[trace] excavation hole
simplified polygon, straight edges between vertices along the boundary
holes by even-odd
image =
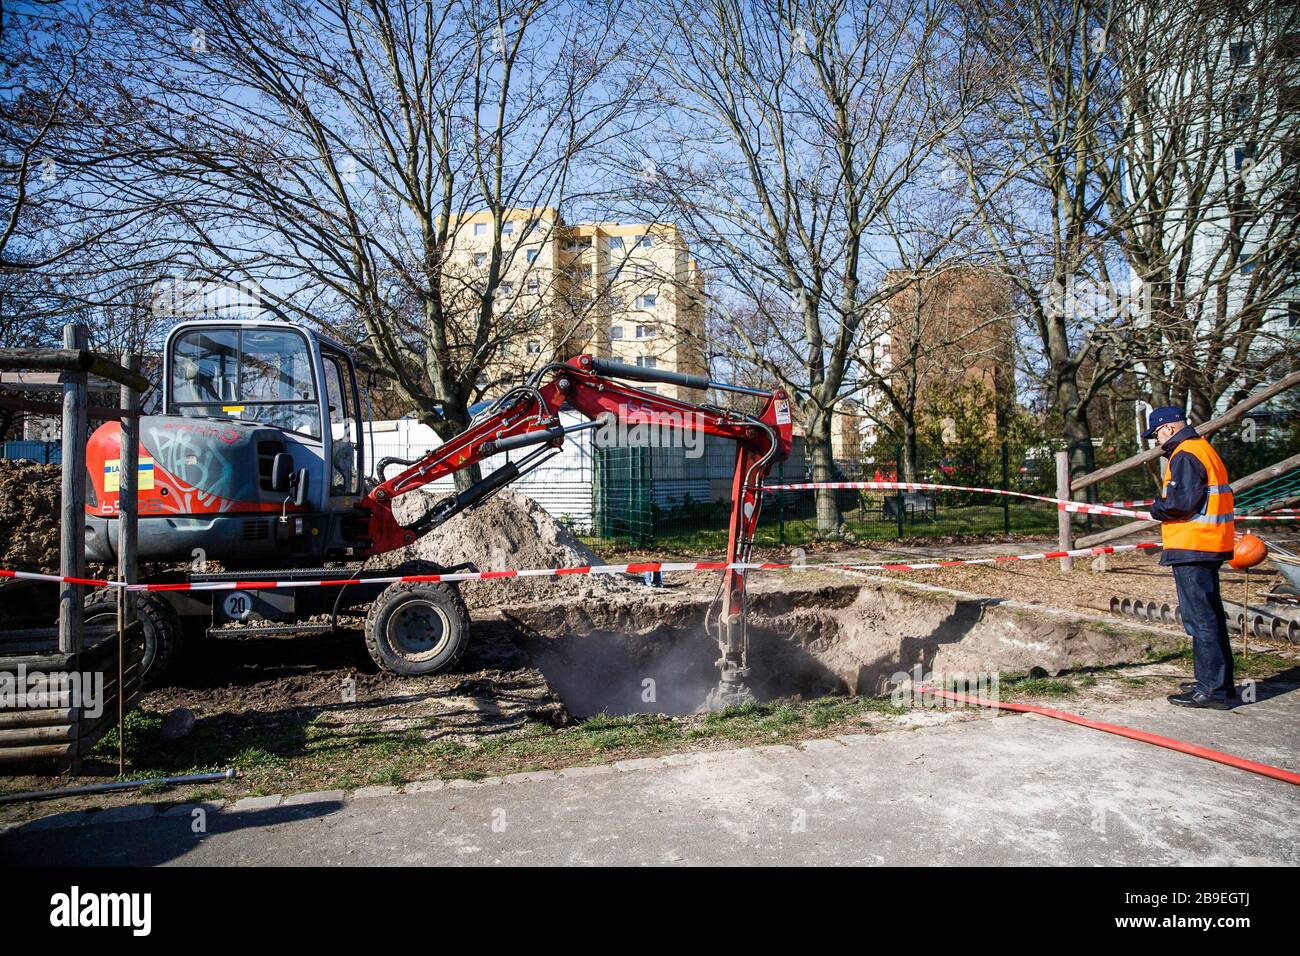
[[[970,598],[943,592],[915,592],[868,585],[844,596],[806,595],[807,600],[760,596],[750,603],[750,688],[761,702],[794,697],[806,699],[839,694],[880,695],[919,672],[926,678],[1025,674],[1037,668],[1054,675],[1073,669],[1141,661],[1153,650],[1170,650],[1177,646],[1178,636],[1132,631],[1113,624],[1008,606],[993,598]],[[718,680],[716,641],[704,631],[704,602],[630,599],[593,608],[571,605],[522,611],[517,619],[527,654],[573,717],[643,713],[682,715],[697,712]]]

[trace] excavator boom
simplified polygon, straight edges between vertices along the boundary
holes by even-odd
[[[728,565],[749,561],[762,503],[762,485],[773,465],[788,458],[792,439],[792,421],[788,395],[780,389],[769,392],[710,381],[703,377],[633,366],[583,355],[543,368],[528,385],[512,390],[462,433],[389,478],[382,473],[392,464],[380,462],[380,482],[359,505],[369,516],[368,544],[361,553],[378,554],[408,545],[460,511],[471,508],[542,462],[546,453],[561,446],[567,432],[606,425],[648,426],[672,430],[692,430],[733,440],[737,447],[726,560]],[[711,609],[710,620],[720,645],[720,683],[709,703],[714,707],[741,703],[750,696],[744,680],[748,676],[744,571],[728,568],[720,592],[721,607]],[[441,501],[410,524],[400,525],[392,512],[395,499],[504,451],[538,446],[533,454],[497,469],[476,484]],[[740,392],[766,399],[757,415],[680,401],[630,386],[620,379]],[[590,421],[565,429],[558,415],[564,406],[582,412]]]

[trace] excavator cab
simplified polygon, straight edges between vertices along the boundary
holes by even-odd
[[[169,334],[164,353],[161,414],[142,418],[139,474],[140,556],[143,560],[192,560],[196,551],[250,566],[288,559],[346,557],[365,471],[361,407],[354,362],[344,347],[309,329],[282,322],[205,320],[180,323]],[[109,422],[93,434],[87,455],[92,479],[88,505],[88,558],[105,561],[115,558],[119,427]]]

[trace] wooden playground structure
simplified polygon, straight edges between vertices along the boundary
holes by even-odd
[[[119,773],[122,765],[122,720],[141,694],[142,631],[130,592],[119,590],[116,623],[87,627],[84,614],[85,584],[58,583],[58,617],[54,626],[0,629],[0,685],[7,691],[0,699],[0,765],[35,764],[79,773],[83,759],[111,727],[119,727]],[[120,471],[122,534],[116,577],[127,582],[136,581],[137,483],[140,396],[150,385],[139,371],[139,356],[124,356],[121,364],[88,349],[88,329],[82,324],[67,324],[62,349],[0,349],[0,371],[34,373],[20,377],[23,390],[61,390],[62,402],[40,402],[0,393],[0,406],[13,410],[62,415],[63,450],[59,541],[60,577],[85,578],[86,434],[89,417],[122,421]],[[88,392],[91,376],[120,386],[120,408],[89,407]],[[10,581],[5,586],[19,589],[32,583]]]

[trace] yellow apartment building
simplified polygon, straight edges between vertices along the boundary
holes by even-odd
[[[671,225],[606,222],[567,224],[553,208],[507,210],[502,216],[501,281],[494,298],[494,329],[503,343],[483,382],[491,398],[525,379],[544,364],[587,353],[629,364],[705,375],[703,278],[679,230]],[[460,220],[446,271],[453,282],[462,281],[467,289],[475,286],[475,276],[489,268],[494,229],[492,213],[484,211]],[[647,390],[688,401],[702,401],[704,394],[672,385],[648,385]]]

